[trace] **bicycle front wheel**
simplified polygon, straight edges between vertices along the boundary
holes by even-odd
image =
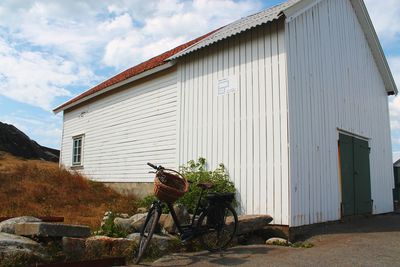
[[[206,211],[201,214],[198,223],[198,229],[203,232],[200,236],[199,239],[204,248],[212,252],[219,251],[225,249],[231,242],[235,236],[238,226],[238,218],[236,212],[233,207],[229,204],[225,204],[217,208],[220,208],[223,216],[216,219],[213,213],[210,208]]]
[[[148,246],[158,224],[161,213],[161,209],[156,206],[153,206],[149,211],[145,222],[141,231],[140,236],[139,242],[134,261],[135,264],[138,264],[142,258]]]

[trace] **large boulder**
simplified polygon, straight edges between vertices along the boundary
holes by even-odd
[[[190,215],[187,210],[185,206],[181,204],[175,204],[174,206],[174,210],[181,225],[182,224],[186,224],[190,222]],[[171,214],[168,214],[168,215],[164,221],[163,221],[161,226],[165,229],[168,233],[173,234],[177,233],[177,228],[175,224]]]
[[[45,262],[47,258],[44,253],[44,248],[38,243],[28,238],[6,233],[0,233],[0,266],[33,266],[37,263]]]
[[[15,234],[15,225],[20,223],[35,222],[41,222],[41,220],[37,218],[29,216],[24,216],[20,217],[17,217],[6,220],[2,222],[0,222],[0,232],[3,232],[11,234]]]
[[[114,224],[122,230],[128,233],[130,233],[139,232],[143,226],[144,223],[147,215],[147,213],[139,213],[134,215],[129,218],[122,218],[118,217],[114,219]]]
[[[237,233],[237,235],[241,235],[251,233],[262,229],[268,225],[272,220],[272,217],[268,215],[242,215],[238,217],[239,221],[239,225]]]

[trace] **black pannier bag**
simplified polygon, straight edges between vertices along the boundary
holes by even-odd
[[[207,216],[207,225],[213,227],[213,228],[217,228],[224,225],[225,220],[225,216],[227,209],[227,205],[225,204],[230,204],[234,200],[235,194],[233,193],[209,193],[207,196],[207,200],[208,200],[210,205],[207,211],[208,211]]]

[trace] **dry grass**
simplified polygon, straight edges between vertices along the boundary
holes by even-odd
[[[78,173],[59,168],[58,164],[36,160],[22,160],[3,153],[0,157],[0,216],[19,216],[23,215],[40,216],[63,216],[66,223],[81,224],[87,225],[94,229],[98,228],[105,211],[111,210],[115,212],[120,212],[132,214],[136,209],[135,200],[135,196],[124,196],[107,187],[100,183],[96,183],[88,180]]]

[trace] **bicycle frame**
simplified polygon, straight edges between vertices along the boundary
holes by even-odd
[[[204,211],[206,207],[201,206],[201,201],[203,197],[203,195],[204,189],[202,189],[196,205],[195,211],[191,220],[190,224],[186,225],[182,225],[179,220],[176,214],[172,203],[164,203],[166,204],[176,226],[181,237],[186,234],[191,236],[189,237],[191,238],[195,237],[202,234],[198,231],[196,231],[195,221],[199,214]],[[163,203],[159,199],[152,204],[158,206],[161,211]]]

